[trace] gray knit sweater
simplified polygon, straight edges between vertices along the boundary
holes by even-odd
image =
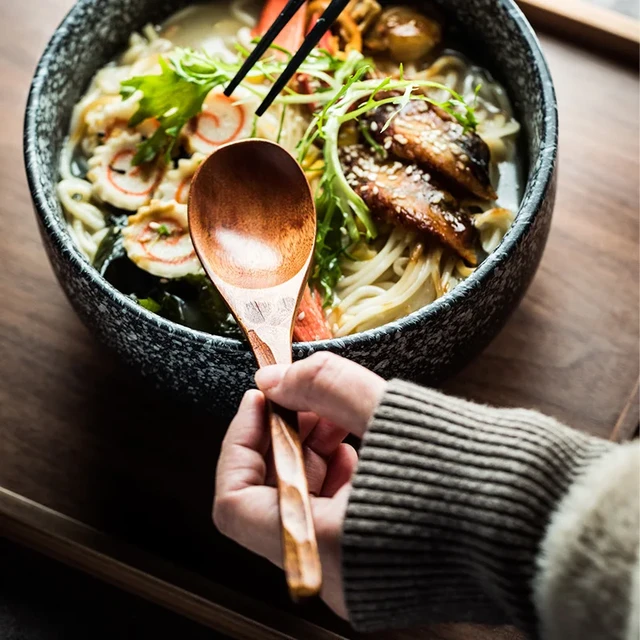
[[[494,409],[450,397],[406,382],[391,382],[363,441],[343,531],[343,576],[348,610],[352,624],[360,631],[411,626],[427,622],[459,621],[516,624],[532,635],[555,640],[637,639],[638,575],[638,490],[640,450],[637,444],[618,446],[580,433],[535,412],[518,409]]]

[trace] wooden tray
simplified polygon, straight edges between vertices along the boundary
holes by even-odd
[[[584,0],[516,0],[531,23],[539,30],[559,36],[563,40],[581,44],[592,50],[596,50],[601,54],[608,54],[629,64],[637,67],[639,62],[640,24],[636,19],[600,7]]]
[[[4,39],[0,62],[4,88],[1,99],[5,118],[0,177],[3,232],[0,236],[0,375],[0,530],[3,534],[237,638],[333,638],[357,636],[318,603],[300,609],[289,605],[281,573],[219,536],[209,521],[215,461],[225,425],[166,400],[136,380],[93,341],[72,312],[52,275],[38,236],[20,160],[23,105],[35,61],[71,1],[25,0],[2,5],[2,22],[14,26]],[[638,79],[633,69],[545,36],[542,44],[552,67],[559,96],[561,125],[561,167],[559,197],[550,239],[538,276],[518,311],[486,352],[446,386],[447,390],[484,402],[537,408],[590,433],[606,438],[625,439],[638,428]],[[502,639],[518,637],[512,629],[450,626],[377,636],[381,638]]]

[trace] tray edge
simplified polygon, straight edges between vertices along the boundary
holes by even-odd
[[[340,635],[283,611],[271,609],[267,605],[173,564],[130,544],[126,543],[4,488],[0,486],[0,534],[13,541],[26,546],[111,584],[239,640],[247,640],[258,637],[268,640],[297,640],[303,636],[306,640],[348,640]]]

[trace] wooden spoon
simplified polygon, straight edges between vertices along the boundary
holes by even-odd
[[[315,240],[316,212],[309,185],[301,168],[291,155],[279,145],[265,140],[249,139],[222,146],[203,161],[192,181],[188,205],[190,233],[197,253],[207,273],[227,303],[251,345],[259,366],[292,363],[292,332],[298,305],[307,281]],[[321,568],[312,517],[296,414],[268,401],[268,414],[278,487],[285,573],[290,593],[294,600],[317,594],[321,587]]]

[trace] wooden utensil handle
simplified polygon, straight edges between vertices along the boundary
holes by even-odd
[[[295,601],[319,594],[322,582],[322,572],[312,516],[302,448],[299,435],[297,413],[267,400],[267,409],[271,435],[273,455],[278,487],[279,507],[282,533],[283,564],[291,598]],[[291,364],[291,336],[290,325],[283,324],[281,334],[267,344],[254,329],[247,330],[247,336],[260,367],[278,363]]]
[[[302,448],[299,436],[296,413],[269,401],[267,406],[278,487],[280,517],[282,529],[283,563],[291,598],[295,601],[319,594],[322,582],[322,572],[312,516]]]

